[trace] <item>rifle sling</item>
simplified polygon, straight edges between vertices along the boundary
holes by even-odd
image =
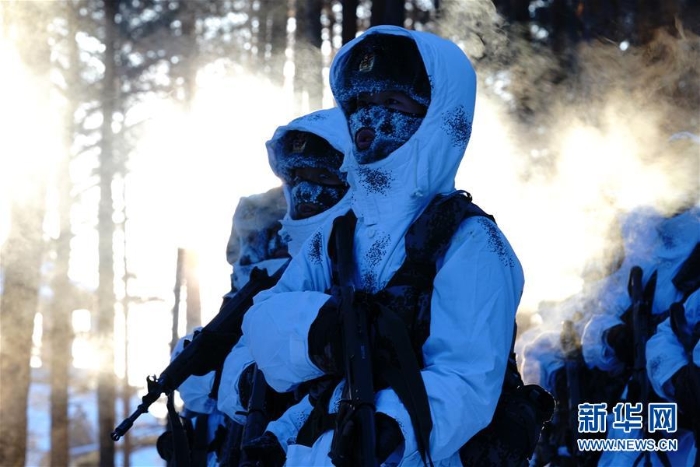
[[[194,421],[194,433],[191,454],[191,463],[195,466],[203,466],[207,464],[207,457],[209,445],[208,441],[209,423],[209,414],[198,414]]]
[[[168,467],[190,467],[191,463],[189,445],[187,434],[179,415],[174,407],[174,397],[173,392],[170,392],[167,397],[166,407],[168,412],[168,421],[173,438],[173,457],[168,462]]]
[[[380,311],[376,321],[376,332],[380,341],[386,341],[385,345],[380,344],[379,348],[389,349],[389,354],[376,351],[375,369],[395,392],[408,411],[416,437],[418,449],[422,459],[432,465],[428,449],[432,422],[427,392],[421,374],[405,324],[393,311],[385,307],[380,306]]]

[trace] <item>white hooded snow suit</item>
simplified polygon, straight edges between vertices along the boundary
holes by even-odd
[[[609,278],[612,285],[608,290],[608,299],[600,302],[612,305],[601,311],[608,312],[593,319],[587,326],[582,340],[584,357],[588,363],[608,371],[619,372],[622,366],[605,340],[605,331],[615,325],[623,323],[620,317],[631,303],[626,288],[626,283],[631,267],[637,265],[643,268],[645,285],[653,271],[657,272],[657,282],[651,312],[656,315],[666,312],[672,303],[680,299],[683,294],[671,283],[673,278],[700,238],[700,217],[698,208],[694,208],[667,219],[652,211],[640,211],[623,224],[623,233],[625,238],[626,256],[621,268]],[[668,397],[664,390],[664,384],[687,360],[682,348],[676,339],[667,319],[658,326],[656,333],[647,342],[646,352],[647,374],[654,390],[663,397]],[[683,429],[669,436],[679,440],[679,451],[667,453],[672,465],[686,465],[686,459],[692,459],[692,435]],[[600,457],[599,466],[615,466],[635,462],[640,452],[617,452],[607,451]],[[641,438],[641,433],[637,430],[627,433],[612,428],[609,422],[608,438]],[[654,466],[662,465],[656,455],[651,455],[651,461]]]
[[[524,280],[520,263],[500,230],[488,218],[474,217],[462,222],[443,257],[438,261],[431,303],[430,334],[422,348],[424,364],[421,374],[427,391],[433,423],[429,444],[430,456],[436,465],[461,465],[457,450],[490,422],[500,393],[512,338],[515,314],[522,292]],[[353,158],[347,158],[345,163],[352,194],[352,208],[358,219],[354,237],[355,289],[373,292],[382,289],[405,259],[404,233],[436,194],[454,192],[454,178],[470,137],[475,101],[476,77],[468,59],[455,44],[432,34],[381,25],[365,32],[408,35],[416,41],[432,84],[431,102],[420,128],[407,142],[384,159],[359,167]],[[325,292],[331,288],[331,265],[327,253],[331,222],[308,240],[294,258],[277,286],[258,295],[244,320],[243,329],[252,353],[270,385],[278,391],[288,391],[323,374],[309,359],[308,332],[321,307],[330,298]],[[376,392],[376,409],[397,421],[406,442],[386,462],[397,460],[400,465],[422,465],[409,415],[393,390],[389,388]],[[312,447],[289,445],[286,465],[331,465],[328,455],[332,432],[325,432]],[[338,63],[360,39],[354,39],[340,50],[331,68],[331,86],[337,98]],[[329,405],[330,412],[337,411],[342,383],[334,392]]]
[[[336,108],[317,111],[295,119],[287,125],[278,127],[273,136],[267,143],[269,163],[273,171],[278,177],[283,178],[280,158],[285,155],[275,154],[274,146],[287,132],[295,130],[312,133],[321,137],[327,141],[336,149],[345,155],[349,152],[351,143],[342,112]],[[245,416],[241,415],[246,409],[241,405],[238,382],[243,371],[254,362],[248,347],[247,338],[244,334],[225,361],[218,396],[218,409],[240,424],[245,424]],[[282,227],[280,234],[287,243],[289,255],[293,257],[298,253],[304,241],[312,235],[323,224],[348,210],[350,206],[350,194],[348,193],[336,204],[325,211],[304,219],[292,219],[290,214],[291,210],[291,197],[289,185],[283,183],[283,189],[287,205],[287,212],[281,221]],[[286,449],[286,440],[295,437],[298,430],[305,420],[312,408],[305,398],[278,420],[271,423],[268,430],[274,433]]]

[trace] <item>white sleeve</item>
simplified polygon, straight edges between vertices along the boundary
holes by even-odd
[[[614,351],[606,342],[604,335],[607,330],[618,324],[624,324],[622,320],[616,316],[608,314],[600,314],[593,317],[586,325],[582,334],[581,339],[582,352],[584,360],[589,367],[596,367],[606,372],[618,373],[623,369],[624,365],[617,357]]]
[[[687,365],[692,359],[696,364],[700,364],[700,340],[691,352],[686,352],[678,338],[673,331],[670,324],[670,317],[658,325],[656,333],[648,340],[646,348],[647,371],[651,383],[656,392],[666,398],[670,398],[669,387],[670,378],[683,366]],[[700,291],[695,291],[686,301],[684,305],[686,319],[690,328],[695,327],[700,320]]]
[[[670,324],[670,318],[668,318],[658,325],[656,333],[647,341],[646,348],[646,368],[650,383],[656,392],[663,397],[667,399],[671,398],[672,394],[668,394],[668,383],[673,374],[690,361],[685,353],[683,347],[675,335]]]
[[[256,295],[253,306],[245,314],[242,329],[247,338],[248,346],[253,357],[271,387],[278,392],[288,392],[302,382],[322,376],[323,372],[310,361],[308,343],[309,329],[323,304],[327,302],[330,296],[316,290],[328,290],[330,286],[330,277],[327,260],[321,259],[315,261],[306,254],[300,253],[292,261],[276,286]]]
[[[277,438],[286,453],[288,445],[296,443],[296,439],[299,431],[307,420],[313,408],[309,400],[307,395],[300,401],[291,407],[278,419],[270,422],[265,430],[272,432]]]
[[[213,412],[217,404],[216,400],[209,396],[213,387],[215,376],[215,372],[212,371],[202,376],[190,376],[177,388],[184,403],[185,408],[194,412],[208,414]]]
[[[481,217],[467,219],[456,233],[443,261],[439,262],[431,302],[430,334],[423,346],[424,364],[422,375],[427,390],[433,423],[430,441],[431,457],[436,461],[450,457],[468,440],[491,421],[500,394],[513,335],[515,315],[522,293],[524,280],[521,266],[511,247],[501,232],[491,221]],[[396,419],[403,432],[405,440],[404,458],[412,456],[418,448],[408,413],[392,389],[384,389],[377,394],[377,410]]]
[[[700,290],[698,290],[689,297],[685,302],[686,318],[690,326],[695,328],[699,327],[700,319]],[[693,362],[700,367],[700,341],[699,339],[693,350],[692,355]]]
[[[561,331],[548,331],[542,333],[525,347],[524,347],[521,360],[522,366],[521,376],[525,384],[538,384],[550,391],[554,390],[554,374],[564,366],[564,358],[560,344],[561,336]]]
[[[216,400],[209,396],[213,387],[215,376],[215,372],[213,371],[201,376],[189,376],[177,389],[184,403],[185,408],[194,412],[206,414],[212,413],[216,407]],[[180,354],[184,348],[185,341],[192,341],[194,332],[179,339],[175,347],[171,356],[171,362]],[[193,331],[200,331],[203,327],[198,327]]]
[[[240,377],[247,367],[254,363],[252,356],[247,346],[245,336],[242,336],[226,358],[223,365],[220,384],[218,392],[218,410],[224,413],[239,424],[245,424],[245,415],[241,414],[247,409],[241,405],[239,390],[239,381]]]

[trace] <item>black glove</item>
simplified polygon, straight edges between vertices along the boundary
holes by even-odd
[[[244,452],[248,462],[242,462],[240,466],[253,467],[279,467],[283,466],[286,460],[286,454],[284,450],[276,437],[273,433],[266,431],[264,434],[242,446]]]
[[[312,362],[320,369],[329,375],[340,374],[343,370],[342,333],[339,312],[339,301],[334,294],[320,309],[316,318],[310,328],[308,337],[309,349],[309,356]]]
[[[168,430],[163,433],[157,438],[156,445],[157,452],[161,458],[169,463],[173,457],[174,450],[173,443],[173,436],[172,431]]]
[[[384,462],[404,440],[403,435],[397,422],[392,418],[378,411],[375,415],[376,445],[376,455],[380,464]]]
[[[253,379],[255,372],[255,365],[250,363],[244,370],[241,374],[238,381],[238,385],[239,399],[243,407],[247,409],[249,404],[249,402],[253,389]]]
[[[355,418],[351,416],[341,423],[340,432],[335,434],[331,452],[332,461],[335,466],[342,467],[360,465],[361,461],[357,456],[359,452],[358,444],[361,438]],[[397,422],[392,418],[378,411],[375,415],[375,454],[378,466],[384,462],[404,440],[403,435]],[[344,417],[339,412],[339,417]]]
[[[675,390],[675,399],[681,412],[693,420],[700,420],[700,368],[692,363],[682,367],[672,376],[671,380]]]
[[[614,351],[618,360],[630,367],[633,363],[633,336],[629,327],[624,324],[619,324],[612,327],[605,332],[605,338],[608,344]]]

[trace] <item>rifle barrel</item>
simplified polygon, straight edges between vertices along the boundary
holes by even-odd
[[[193,375],[203,375],[223,364],[225,358],[241,336],[240,328],[244,314],[250,307],[256,294],[275,285],[289,264],[289,259],[271,276],[264,270],[254,268],[251,274],[251,279],[231,298],[223,302],[218,313],[169,364],[163,371],[158,379],[148,377],[148,392],[142,399],[142,404],[112,432],[111,437],[114,441],[119,440],[131,427],[136,419],[142,414],[147,412],[149,407],[164,393],[169,394],[176,389],[188,378]]]

